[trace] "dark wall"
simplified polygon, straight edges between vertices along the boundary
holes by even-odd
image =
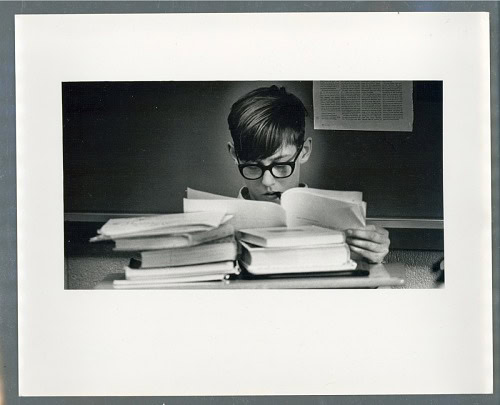
[[[369,217],[397,217],[442,218],[442,82],[414,82],[414,132],[313,131],[312,97],[312,82],[87,82],[83,83],[63,83],[64,200],[66,212],[149,213],[182,211],[182,197],[187,186],[234,197],[243,183],[237,170],[227,152],[227,143],[230,139],[226,118],[232,103],[240,96],[256,87],[273,84],[282,85],[302,99],[309,112],[306,128],[307,134],[313,137],[313,156],[302,170],[302,180],[312,187],[363,191]]]

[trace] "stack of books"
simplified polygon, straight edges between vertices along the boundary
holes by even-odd
[[[239,268],[236,264],[237,249],[233,226],[227,221],[231,218],[223,213],[204,212],[198,213],[170,214],[156,216],[114,219],[109,220],[98,232],[98,236],[94,237],[91,241],[113,240],[115,244],[114,250],[137,252],[125,269],[125,279],[113,280],[113,289],[133,289],[158,288],[189,283],[213,281],[222,281],[230,275],[239,273]]]
[[[251,275],[258,276],[265,275],[288,274],[296,276],[300,274],[309,275],[313,273],[324,274],[334,272],[349,272],[356,269],[356,263],[350,259],[350,251],[346,241],[344,232],[310,225],[308,226],[259,228],[255,229],[243,229],[237,232],[237,237],[241,245],[240,265]]]

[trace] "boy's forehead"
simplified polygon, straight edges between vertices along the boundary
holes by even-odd
[[[259,161],[267,163],[269,163],[273,161],[286,159],[291,158],[295,155],[297,151],[297,147],[294,145],[285,145],[280,148],[272,155],[259,160]]]

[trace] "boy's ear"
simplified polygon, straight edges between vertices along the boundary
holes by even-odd
[[[228,145],[228,151],[235,164],[238,164],[238,158],[237,160],[235,149],[233,143],[229,142],[228,141],[227,147]]]
[[[306,163],[309,159],[310,156],[312,152],[312,139],[313,138],[309,137],[304,142],[301,154],[300,163]]]

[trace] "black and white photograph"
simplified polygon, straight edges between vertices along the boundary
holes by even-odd
[[[29,14],[15,17],[16,183],[18,365],[20,397],[191,397],[208,396],[486,394],[493,390],[491,144],[489,13],[480,12],[344,12],[209,13]]]
[[[62,84],[65,236],[65,289],[235,288],[435,288],[444,286],[442,131],[442,81],[238,81],[170,82],[66,82]]]

